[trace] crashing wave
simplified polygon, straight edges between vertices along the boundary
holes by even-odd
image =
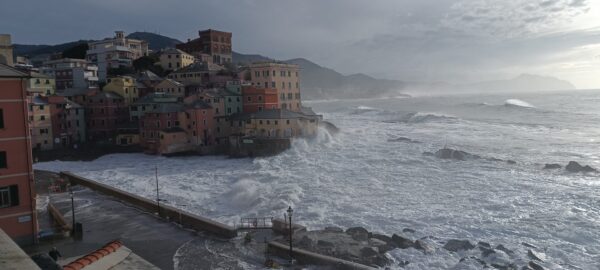
[[[534,108],[536,107],[527,102],[517,99],[510,99],[506,100],[504,105],[507,106],[519,107],[526,108]]]
[[[366,106],[362,106],[362,105],[355,108],[354,109],[351,113],[351,114],[356,115],[362,114],[366,113],[379,111],[378,109]]]
[[[397,123],[416,123],[437,122],[445,122],[454,121],[458,119],[457,117],[449,115],[434,113],[428,113],[415,112],[409,113],[404,115],[399,118],[386,121],[384,122]]]

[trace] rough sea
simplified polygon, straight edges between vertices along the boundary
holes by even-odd
[[[55,171],[68,170],[89,178],[154,199],[154,167],[158,167],[161,196],[171,205],[233,225],[242,217],[282,217],[289,204],[293,207],[295,220],[313,229],[334,226],[346,227],[361,226],[373,231],[389,234],[402,232],[405,227],[417,231],[413,237],[433,236],[436,240],[463,239],[501,244],[514,252],[510,260],[522,265],[528,261],[526,242],[545,254],[544,261],[539,263],[548,269],[600,269],[600,173],[568,173],[563,167],[571,160],[600,169],[600,91],[579,91],[520,94],[427,96],[378,99],[314,101],[305,103],[341,129],[338,134],[330,134],[323,130],[317,139],[293,141],[293,148],[277,156],[263,158],[229,159],[225,157],[160,157],[141,154],[120,154],[108,155],[91,162],[47,162],[35,164],[35,168]],[[389,255],[397,261],[411,261],[404,269],[481,269],[477,262],[458,262],[465,255],[438,249],[433,254],[407,249],[391,251]],[[437,151],[445,146],[479,156],[465,161],[439,159],[423,153]],[[545,163],[559,163],[564,169],[544,170]]]

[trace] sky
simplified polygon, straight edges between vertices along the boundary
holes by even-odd
[[[153,32],[185,41],[189,38],[196,38],[198,30],[210,28],[233,32],[233,50],[243,53],[255,53],[281,60],[302,57],[345,74],[364,73],[375,77],[408,81],[465,83],[496,79],[512,78],[524,73],[552,76],[570,81],[579,89],[600,89],[600,0],[328,0],[62,0],[44,1],[21,0],[4,2],[0,11],[0,33],[11,33],[15,44],[55,44],[82,39],[99,39],[112,36],[114,30]]]

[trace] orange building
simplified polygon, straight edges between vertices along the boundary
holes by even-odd
[[[271,88],[259,88],[252,86],[242,86],[243,113],[252,113],[259,112],[265,110],[270,110],[279,108],[278,97],[278,93],[277,89]]]
[[[36,242],[37,226],[34,182],[31,153],[32,153],[28,123],[28,111],[26,101],[27,75],[6,65],[0,64],[0,188],[0,228],[6,232],[15,242],[21,245],[26,245]]]

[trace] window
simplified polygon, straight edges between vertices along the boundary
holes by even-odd
[[[260,111],[258,112],[263,111],[263,107],[262,106],[258,106],[258,111]]]
[[[13,185],[5,187],[0,187],[0,208],[15,206],[19,205],[18,186],[16,185]]]
[[[3,109],[0,109],[0,128],[4,128],[4,120],[3,113]]]
[[[43,114],[41,117],[40,115],[40,120],[45,120],[45,116]]]
[[[263,121],[261,120],[259,120],[259,124],[263,124]]]
[[[262,101],[262,96],[259,95],[258,97],[258,101]]]
[[[267,120],[266,123],[268,126],[270,124],[270,120]]]
[[[276,86],[276,83],[275,82],[271,82],[272,89],[273,88],[277,87]]]
[[[286,124],[290,125],[288,124],[290,124],[290,120],[288,120],[290,119],[286,120]]]
[[[4,151],[0,151],[0,168],[7,168],[7,159],[6,152]]]
[[[252,97],[250,96],[248,96],[247,99],[248,102],[251,102],[252,101]]]

